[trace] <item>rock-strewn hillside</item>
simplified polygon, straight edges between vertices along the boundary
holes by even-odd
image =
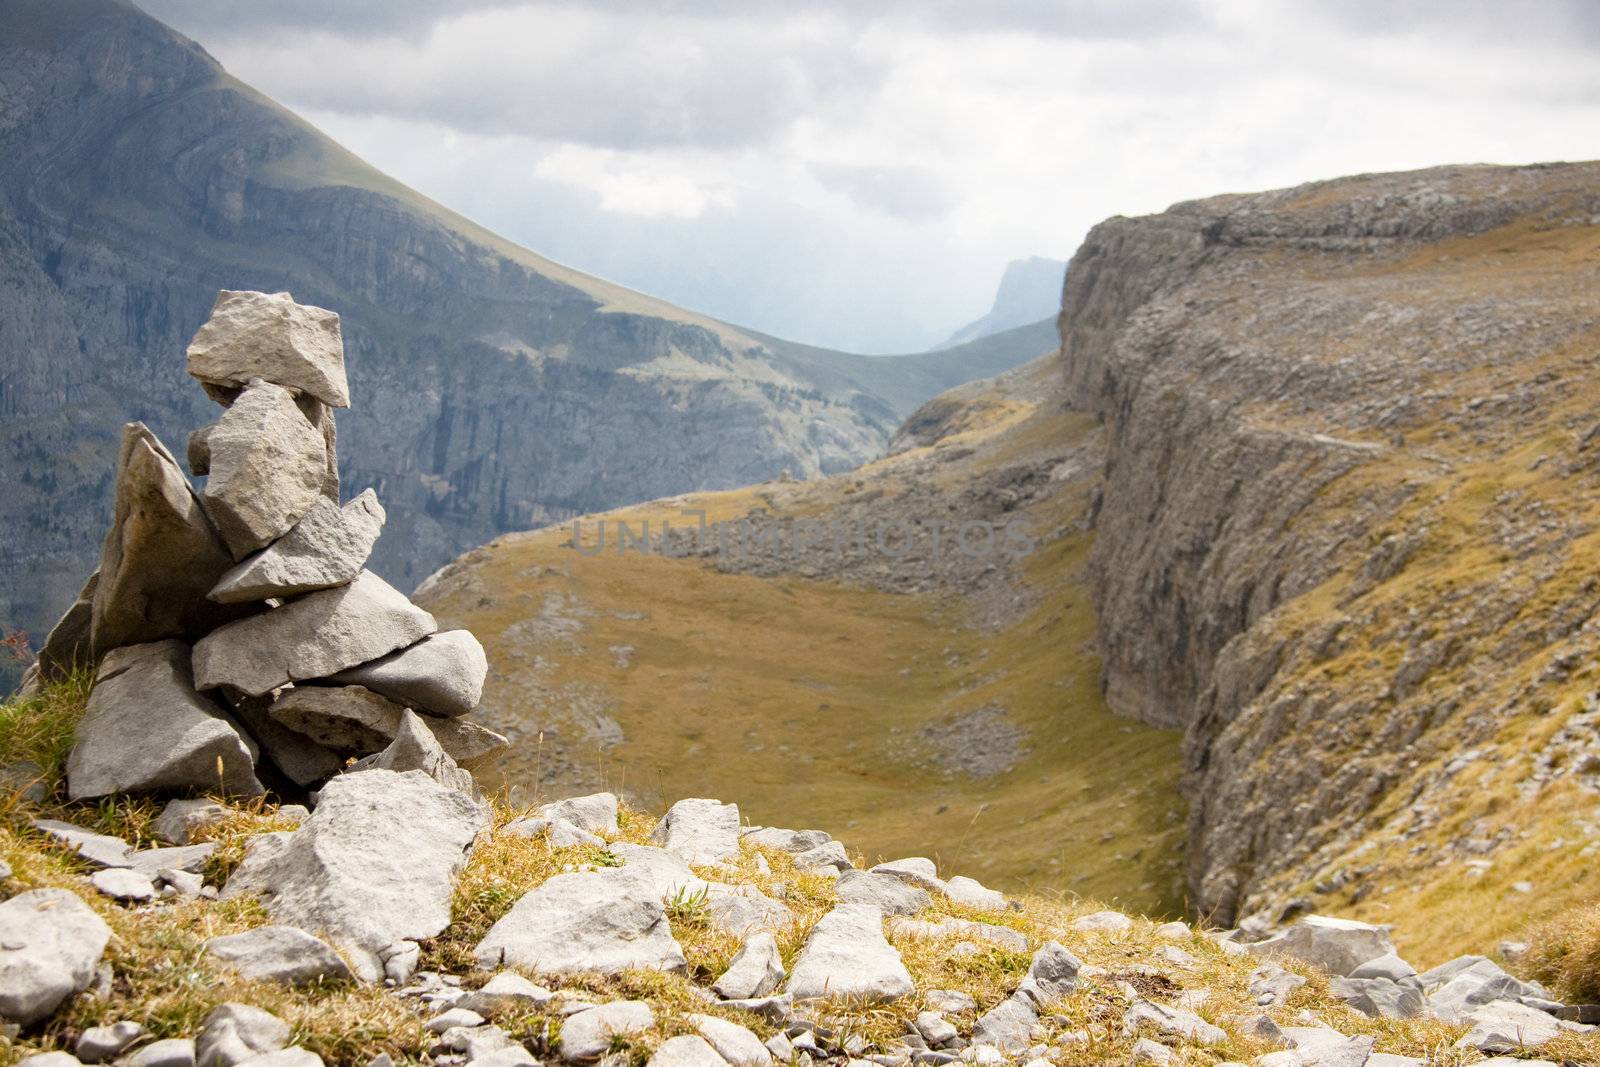
[[[1072,402],[1104,419],[1108,447],[1091,562],[1107,700],[1115,711],[1186,731],[1190,883],[1199,909],[1225,921],[1269,907],[1351,908],[1368,916],[1409,916],[1410,936],[1436,954],[1470,931],[1487,938],[1594,894],[1600,752],[1594,732],[1600,596],[1594,571],[1600,476],[1595,457],[1600,389],[1600,163],[1511,168],[1467,167],[1343,179],[1284,191],[1185,203],[1154,217],[1110,220],[1095,229],[1069,266],[1060,321]]]
[[[977,347],[883,362],[762,338],[557,265],[488,232],[376,171],[227,73],[199,47],[120,0],[0,0],[0,477],[0,631],[21,626],[37,637],[70,601],[91,563],[108,509],[118,425],[138,419],[170,441],[201,421],[206,400],[184,390],[177,358],[221,289],[282,290],[343,315],[357,413],[342,425],[343,478],[353,489],[376,488],[393,508],[396,525],[379,547],[375,567],[404,588],[458,553],[501,532],[668,493],[849,469],[878,453],[902,416],[942,388],[1032,359],[1054,343],[1038,329],[1022,346]]]

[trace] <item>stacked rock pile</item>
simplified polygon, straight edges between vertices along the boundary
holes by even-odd
[[[470,768],[505,745],[504,738],[465,718],[478,705],[487,667],[482,645],[466,630],[439,633],[436,621],[364,566],[386,518],[370,488],[340,506],[334,409],[350,406],[339,316],[281,294],[223,291],[187,350],[188,371],[224,409],[217,421],[194,432],[186,447],[189,468],[206,482],[197,493],[170,452],[142,422],[125,426],[117,474],[114,515],[97,571],[48,637],[31,672],[31,686],[87,664],[97,674],[67,767],[67,787],[72,800],[126,792],[260,794],[267,788],[310,790],[361,756],[368,766],[423,770],[470,792]]]

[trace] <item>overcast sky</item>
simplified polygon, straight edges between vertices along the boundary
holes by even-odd
[[[1032,254],[1066,259],[1095,221],[1219,192],[1264,189],[1343,174],[1454,163],[1600,158],[1600,0],[993,0],[668,0],[659,3],[493,0],[139,0],[151,12],[199,41],[229,68],[395,177],[540,253],[740,324],[818,344],[869,352],[920,350],[985,311],[1005,262]]]

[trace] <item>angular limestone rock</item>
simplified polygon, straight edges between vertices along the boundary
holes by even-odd
[[[545,804],[537,810],[537,816],[553,821],[563,819],[589,833],[615,835],[619,833],[618,817],[620,804],[615,794],[603,792],[584,796],[567,798]]]
[[[299,685],[280,694],[268,709],[273,720],[331,750],[364,754],[383,750],[395,739],[405,708],[361,686],[330,687],[317,685]],[[463,718],[445,719],[424,714],[420,719],[455,763],[470,770],[509,745],[507,738]]]
[[[513,966],[536,974],[560,977],[581,974],[616,975],[631,968],[676,972],[686,969],[685,956],[672,935],[661,899],[649,880],[621,868],[556,875],[525,895],[491,928],[474,951],[479,969],[492,970]]]
[[[337,432],[333,408],[309,395],[302,395],[297,398],[297,403],[308,422],[323,436],[326,460],[322,491],[323,496],[336,505],[340,502],[340,479],[337,454]]]
[[[363,771],[381,769],[399,772],[420,770],[441,784],[469,795],[475,794],[476,790],[471,774],[461,768],[447,755],[416,713],[406,709],[401,712],[401,722],[394,740],[382,751],[358,762],[351,771]]]
[[[93,662],[92,630],[93,602],[100,572],[96,569],[89,577],[75,600],[50,631],[36,658],[36,665],[43,680],[52,681],[64,678],[78,668],[88,668]]]
[[[692,865],[712,864],[739,855],[739,814],[737,806],[703,798],[687,798],[678,801],[670,808],[652,833],[650,841]]]
[[[210,938],[204,945],[205,953],[246,979],[270,981],[293,985],[303,985],[323,978],[345,979],[351,976],[347,965],[327,943],[295,927],[271,924],[241,933]]]
[[[912,916],[932,905],[932,897],[927,891],[891,875],[854,870],[844,872],[837,882],[836,891],[841,902],[869,904],[877,907],[886,916]]]
[[[324,498],[315,501],[308,512],[279,540],[230,569],[210,592],[210,598],[223,604],[289,597],[350,582],[361,572],[387,516],[370,488],[340,508]]]
[[[289,1025],[270,1013],[248,1004],[229,1002],[216,1007],[207,1017],[196,1043],[196,1067],[229,1067],[283,1050],[288,1043],[291,1032]]]
[[[776,991],[786,974],[774,935],[769,932],[762,931],[751,934],[730,962],[729,966],[712,987],[712,992],[725,1000],[739,1000],[765,996]]]
[[[135,791],[220,789],[233,794],[256,795],[264,791],[254,772],[251,751],[221,707],[195,691],[190,673],[190,648],[183,641],[169,640],[115,649],[103,659],[67,764],[68,793],[73,800]]]
[[[305,595],[281,607],[219,628],[194,646],[195,684],[204,689],[228,684],[254,697],[294,681],[325,677],[350,666],[372,660],[437,630],[433,617],[410,603],[404,596],[369,571],[362,571],[350,584]]]
[[[258,837],[222,891],[224,899],[255,891],[264,897],[270,914],[279,922],[319,932],[344,952],[359,976],[370,982],[383,977],[382,951],[397,942],[437,936],[449,923],[452,890],[467,850],[488,821],[485,809],[466,795],[438,784],[422,772],[371,771],[337,776],[322,788],[316,810],[297,831]]]
[[[209,474],[202,496],[207,512],[235,560],[240,560],[288,533],[322,497],[327,459],[323,436],[304,418],[288,391],[269,382],[253,382],[210,428],[205,439],[209,453]]]
[[[840,904],[822,918],[812,930],[794,964],[785,990],[797,1000],[835,996],[856,997],[871,1001],[890,1000],[916,992],[913,982],[899,955],[883,935],[883,917],[876,907],[863,904]]]
[[[225,821],[233,813],[226,807],[208,799],[175,799],[168,803],[154,822],[153,829],[156,838],[174,845],[181,846],[190,844],[194,834],[206,827]]]
[[[219,606],[204,597],[232,562],[175,460],[161,443],[142,423],[129,423],[123,430],[113,520],[103,545],[91,611],[91,640],[96,658],[113,648],[182,636],[197,636],[240,614],[239,609]]]
[[[1282,934],[1248,947],[1252,953],[1263,955],[1288,955],[1318,967],[1332,975],[1347,976],[1365,963],[1396,953],[1388,927],[1329,916],[1308,915]]]
[[[413,709],[444,717],[454,717],[468,713],[479,704],[487,671],[487,660],[482,646],[468,630],[454,630],[438,633],[381,659],[339,672],[330,681],[347,685],[360,685]]]
[[[341,755],[282,725],[270,717],[268,697],[242,697],[233,704],[233,716],[259,747],[262,755],[288,779],[299,786],[309,787],[339,772],[344,766],[344,759]]]
[[[108,925],[76,895],[65,889],[51,889],[25,891],[0,904],[0,1018],[26,1026],[49,1016],[65,999],[89,987],[111,935]]]
[[[655,1021],[650,1005],[643,1001],[612,1001],[568,1016],[561,1027],[560,1050],[562,1057],[568,1061],[583,1062],[598,1059],[610,1050],[614,1038],[633,1034],[649,1029]]]
[[[189,374],[204,383],[234,389],[257,377],[314,398],[337,409],[350,406],[339,315],[325,309],[296,303],[288,292],[223,291],[218,294],[211,316],[192,339],[187,352]]]

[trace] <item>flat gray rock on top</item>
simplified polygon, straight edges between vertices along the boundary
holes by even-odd
[[[39,889],[22,892],[0,904],[0,998],[0,1018],[27,1026],[48,1016],[69,997],[89,987],[111,935],[110,928],[76,894],[64,889]]]
[[[216,605],[204,596],[231,564],[231,556],[213,529],[189,483],[169,451],[142,422],[125,425],[119,454],[113,520],[104,540],[91,605],[90,637],[95,658],[116,647],[182,636],[197,636],[239,615],[239,609]]]
[[[386,748],[398,733],[405,707],[361,686],[327,686],[299,685],[281,692],[267,709],[270,717],[277,723],[329,749],[365,755]],[[471,769],[510,745],[506,737],[464,718],[447,719],[425,714],[421,720],[445,751],[458,765]]]
[[[48,819],[33,819],[31,825],[36,829],[47,834],[70,849],[81,859],[95,867],[131,867],[130,854],[133,846],[121,838],[97,833],[67,822]]]
[[[113,649],[102,661],[67,763],[68,795],[75,800],[124,792],[219,789],[238,795],[258,795],[264,791],[254,772],[254,760],[245,740],[221,707],[193,689],[189,646],[177,639]]]
[[[350,407],[339,315],[323,308],[295,303],[289,292],[220,291],[209,318],[190,342],[187,352],[188,374],[203,382],[234,389],[257,377],[298,392],[308,394],[335,408]]]
[[[330,679],[333,683],[362,686],[413,709],[444,717],[452,717],[467,714],[480,702],[487,671],[487,660],[482,646],[468,630],[454,630],[437,633],[380,659],[342,671]]]
[[[372,572],[363,570],[350,584],[308,594],[278,608],[223,626],[197,643],[193,653],[195,684],[203,689],[229,684],[249,695],[258,696],[292,682],[325,677],[417,641],[438,629],[435,620]]]
[[[289,597],[350,582],[363,569],[387,517],[373,490],[367,489],[341,508],[324,497],[317,498],[302,518],[280,539],[229,569],[209,592],[209,598],[222,604]]]
[[[266,381],[253,381],[207,432],[205,439],[209,454],[209,474],[201,495],[205,509],[236,562],[288,533],[322,497],[322,486],[326,471],[326,446],[322,434],[308,422],[287,390]]]
[[[785,990],[797,1000],[836,996],[861,998],[872,1001],[892,1000],[915,992],[914,984],[899,955],[883,935],[883,916],[874,905],[840,904],[822,918],[812,930],[794,964]]]
[[[316,809],[297,831],[265,835],[255,840],[223,890],[224,899],[254,891],[264,896],[269,911],[279,922],[319,932],[344,951],[360,978],[375,982],[383,976],[381,952],[398,941],[431,938],[449,926],[451,894],[466,852],[487,821],[486,809],[460,792],[444,787],[423,773],[375,770],[336,776],[322,788]]]
[[[737,806],[706,798],[685,798],[673,804],[652,833],[650,841],[692,865],[706,865],[737,856],[739,852],[739,814]]]
[[[301,986],[320,979],[346,979],[352,977],[349,968],[330,945],[293,926],[267,925],[236,934],[214,937],[205,942],[203,951],[246,979],[270,981]]]
[[[892,876],[930,892],[944,892],[944,881],[937,876],[937,868],[933,861],[924,857],[909,857],[878,864],[870,869],[871,873],[883,874]]]
[[[684,954],[672,935],[661,899],[651,881],[623,867],[556,875],[526,894],[496,922],[474,950],[479,969],[520,968],[539,975],[564,976],[583,974],[614,975],[631,968],[681,973],[687,965]]]

